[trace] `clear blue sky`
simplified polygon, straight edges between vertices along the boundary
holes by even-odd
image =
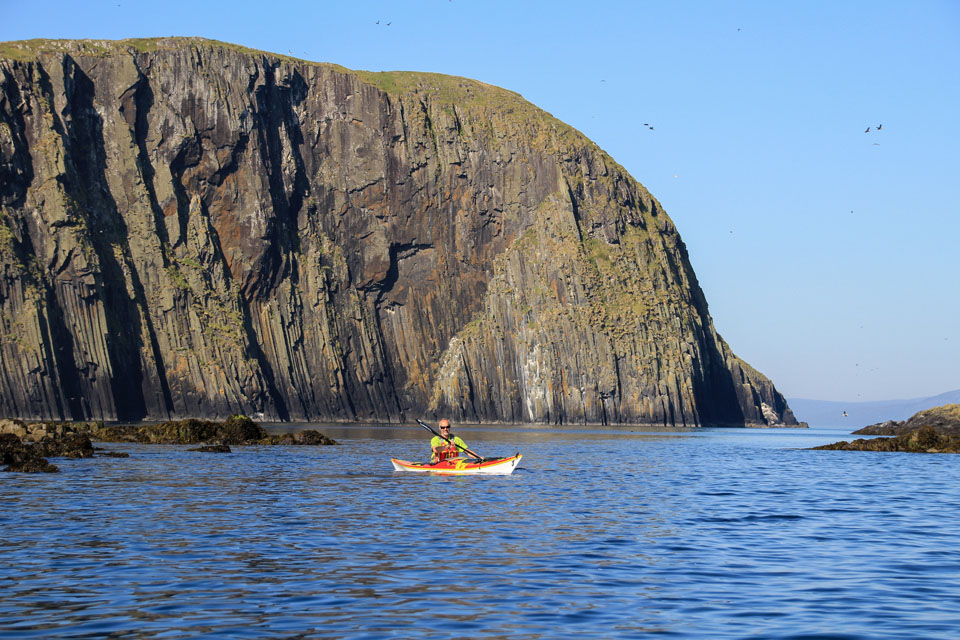
[[[787,397],[853,401],[922,397],[960,388],[960,256],[960,2],[952,0],[757,2],[587,2],[499,0],[191,2],[81,2],[0,0],[0,39],[200,36],[358,69],[431,71],[474,78],[512,90],[594,139],[664,204],[686,243],[717,328],[738,355],[771,378]]]

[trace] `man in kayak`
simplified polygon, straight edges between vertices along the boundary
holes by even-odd
[[[461,450],[478,459],[482,457],[468,449],[464,441],[459,437],[452,434],[449,420],[444,418],[439,421],[440,436],[434,436],[431,440],[432,455],[431,462],[438,462],[446,459],[459,457]]]

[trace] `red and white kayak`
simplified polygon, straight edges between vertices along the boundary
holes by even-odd
[[[480,460],[465,458],[454,458],[434,463],[416,463],[390,458],[395,470],[400,471],[427,472],[436,474],[453,475],[488,474],[506,475],[511,474],[522,458],[522,453],[513,456],[501,458],[487,458]]]

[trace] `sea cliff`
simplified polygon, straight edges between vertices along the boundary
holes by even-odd
[[[161,420],[246,414],[265,420],[408,420],[421,415],[446,415],[458,421],[697,425],[796,425],[785,400],[768,379],[735,356],[716,331],[678,231],[655,198],[589,139],[511,92],[468,79],[430,74],[356,72],[197,38],[122,41],[29,41],[0,45],[0,416],[48,420]]]

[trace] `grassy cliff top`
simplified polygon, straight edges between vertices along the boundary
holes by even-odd
[[[379,72],[351,70],[336,64],[310,61],[281,54],[253,49],[239,45],[198,37],[138,38],[118,40],[102,40],[36,39],[17,41],[0,42],[0,58],[22,61],[32,60],[43,54],[69,54],[88,57],[105,57],[132,52],[145,53],[176,50],[191,47],[229,50],[252,56],[266,56],[286,61],[293,61],[310,66],[325,67],[356,76],[366,83],[376,86],[386,93],[430,93],[439,98],[454,102],[465,99],[483,100],[493,94],[501,101],[509,95],[519,103],[530,104],[517,93],[478,81],[466,78],[435,73],[407,71],[387,71]]]
[[[323,67],[354,76],[390,95],[420,95],[441,104],[491,107],[526,118],[543,119],[563,129],[573,129],[527,101],[518,93],[479,81],[462,77],[426,72],[404,71],[383,71],[379,72],[351,70],[336,64],[309,61],[281,54],[253,49],[239,45],[198,37],[172,37],[137,38],[118,40],[94,40],[39,39],[0,42],[0,58],[21,61],[33,60],[44,54],[66,54],[84,57],[105,57],[133,53],[147,53],[178,50],[191,47],[229,50],[252,56],[263,56],[315,67]]]
[[[266,54],[268,53],[237,45],[199,37],[162,37],[160,38],[137,38],[118,40],[83,39],[79,40],[59,39],[36,39],[4,42],[0,43],[0,56],[16,60],[30,60],[41,54],[48,53],[66,53],[87,56],[104,57],[133,50],[139,52],[149,52],[178,49],[188,46],[200,46],[225,48],[248,54]],[[267,54],[275,55],[279,58],[288,58],[277,54]]]

